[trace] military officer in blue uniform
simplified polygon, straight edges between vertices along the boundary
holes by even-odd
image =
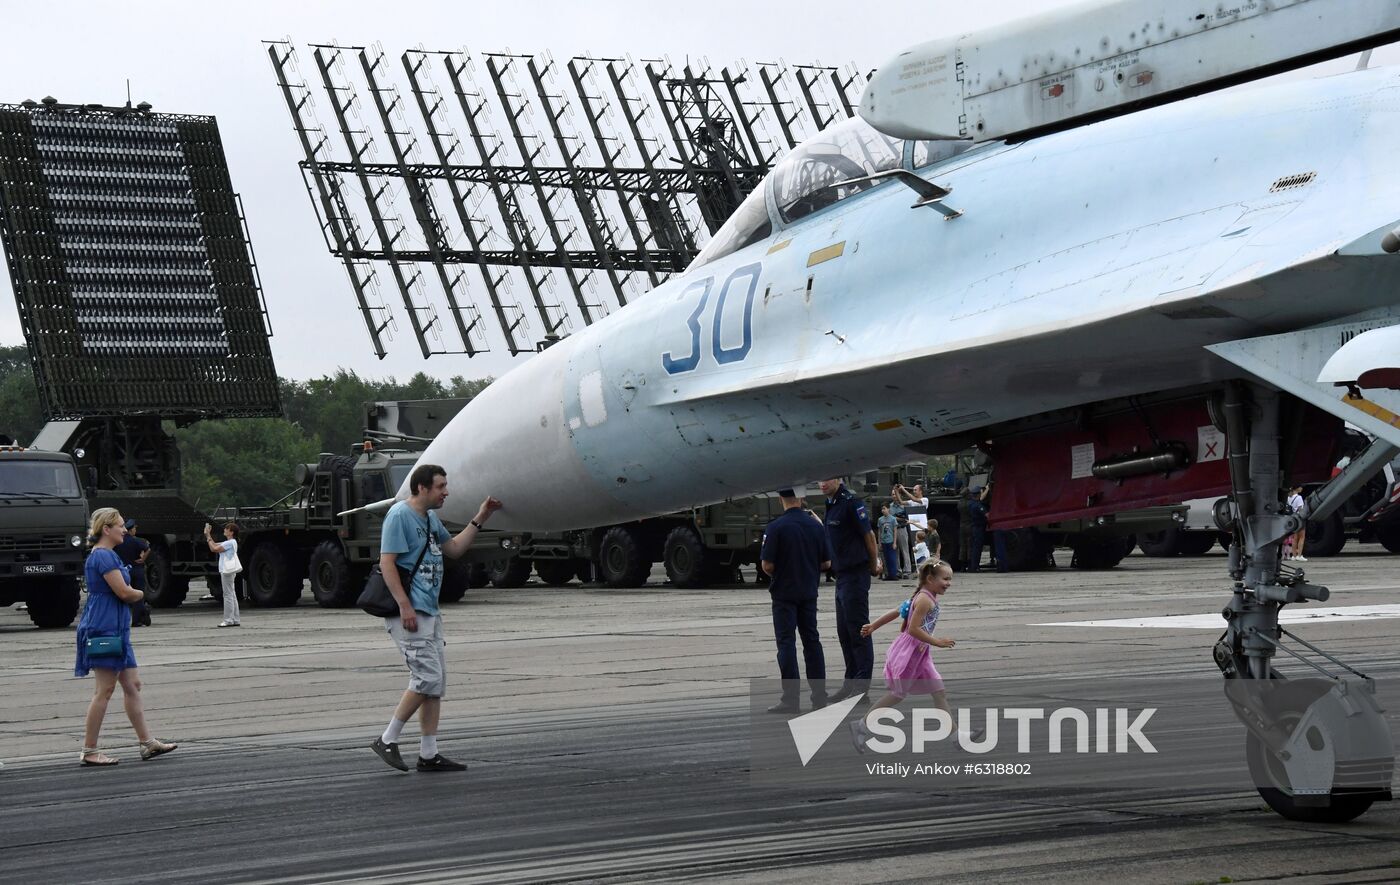
[[[845,661],[843,688],[832,700],[838,700],[868,691],[874,663],[873,639],[860,635],[861,627],[869,622],[869,593],[872,577],[882,574],[883,567],[865,503],[851,492],[840,479],[821,480],[821,488],[826,498],[825,524],[831,548],[832,566],[836,580],[835,604],[838,636]]]
[[[825,662],[817,625],[817,601],[821,576],[831,565],[830,546],[825,528],[803,506],[803,501],[793,488],[782,488],[777,493],[785,511],[766,526],[760,556],[761,569],[770,577],[769,587],[779,669],[782,681],[782,700],[768,712],[790,713],[799,712],[800,684],[798,670],[795,633],[801,635],[806,674],[813,707],[820,708],[826,705]]]

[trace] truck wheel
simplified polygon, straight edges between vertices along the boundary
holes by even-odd
[[[1016,529],[1005,531],[1004,543],[1008,561],[1006,565],[1009,571],[1027,571],[1041,569],[1048,565],[1049,557],[1053,550],[1049,545],[1048,539],[1043,538],[1035,529]],[[994,535],[991,539],[995,550]]]
[[[1083,570],[1102,570],[1114,568],[1120,563],[1126,554],[1125,545],[1120,537],[1084,537],[1076,538],[1071,545],[1073,552],[1071,566]]]
[[[175,608],[183,603],[189,588],[189,579],[185,577],[178,577],[173,574],[169,554],[164,544],[152,544],[145,564],[146,580],[145,594],[148,604],[155,608]]]
[[[663,561],[667,575],[673,586],[681,588],[699,588],[708,586],[711,569],[707,568],[705,548],[697,532],[689,526],[680,526],[670,531],[664,543]]]
[[[535,570],[542,581],[551,586],[557,587],[567,585],[574,578],[577,568],[577,563],[571,558],[569,559],[540,559],[534,561]]]
[[[27,602],[28,613],[35,626],[42,629],[56,629],[70,626],[77,615],[80,596],[78,578],[74,576],[51,578],[35,583]]]
[[[245,591],[252,603],[259,607],[285,607],[295,605],[300,599],[303,576],[295,571],[289,553],[275,543],[265,542],[254,548],[245,570]]]
[[[312,594],[319,606],[330,608],[343,608],[354,604],[363,588],[363,581],[355,580],[360,570],[353,567],[339,542],[329,539],[318,544],[311,556],[309,570]]]
[[[1214,548],[1218,534],[1214,531],[1178,531],[1178,543],[1180,555],[1185,556],[1202,556]]]
[[[527,581],[530,575],[532,566],[531,560],[514,557],[505,559],[493,560],[487,564],[487,572],[490,583],[497,588],[517,588],[523,586]]]
[[[473,562],[467,566],[468,580],[469,587],[474,588],[480,588],[485,587],[489,580],[488,568],[486,563],[478,562]]]
[[[1400,553],[1400,520],[1393,520],[1386,524],[1376,527],[1375,532],[1378,541],[1391,553]]]
[[[455,603],[462,600],[470,586],[469,568],[467,564],[454,559],[445,559],[443,577],[439,595],[440,603]]]
[[[604,533],[599,548],[598,577],[601,582],[613,588],[632,588],[644,586],[651,570],[651,561],[643,554],[643,545],[633,530],[624,526],[613,526]]]
[[[1181,550],[1181,532],[1174,525],[1161,531],[1140,534],[1137,544],[1146,556],[1159,558],[1176,556]]]
[[[1308,521],[1306,537],[1303,554],[1308,557],[1328,557],[1336,555],[1342,550],[1346,542],[1345,529],[1342,514],[1337,512],[1318,522]]]

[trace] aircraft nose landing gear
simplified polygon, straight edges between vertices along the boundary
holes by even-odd
[[[1229,558],[1230,573],[1235,582],[1232,599],[1223,612],[1228,627],[1214,649],[1214,659],[1226,677],[1225,693],[1235,712],[1247,728],[1246,757],[1256,788],[1269,807],[1289,820],[1337,823],[1354,819],[1379,800],[1390,800],[1395,750],[1383,712],[1376,698],[1374,681],[1279,627],[1279,615],[1284,604],[1328,599],[1328,588],[1308,584],[1302,571],[1281,567],[1281,541],[1303,524],[1300,515],[1287,513],[1282,506],[1278,391],[1252,385],[1248,399],[1239,385],[1228,390],[1224,403],[1235,528]],[[1275,652],[1282,651],[1315,668],[1324,678],[1287,679],[1270,666]],[[1282,643],[1285,636],[1353,675],[1340,677]]]

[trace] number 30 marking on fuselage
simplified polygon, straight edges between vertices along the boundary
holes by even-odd
[[[723,365],[744,360],[752,348],[752,309],[758,281],[762,268],[759,262],[736,268],[726,279],[719,294],[712,322],[712,338],[711,351],[716,364]],[[707,305],[714,282],[713,276],[692,282],[683,292],[682,300],[694,293],[698,293],[699,299],[686,322],[690,333],[691,349],[686,356],[676,357],[670,352],[663,353],[661,358],[663,367],[668,374],[678,374],[693,371],[699,366],[702,354],[701,345],[702,329],[700,319]],[[722,321],[729,293],[735,282],[747,278],[748,283],[744,304],[742,324],[742,343],[726,349],[721,339]]]

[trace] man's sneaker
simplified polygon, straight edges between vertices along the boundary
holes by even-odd
[[[867,753],[866,744],[868,737],[864,728],[864,721],[860,719],[855,719],[848,723],[848,727],[850,731],[855,749],[861,754]]]
[[[211,593],[207,593],[200,597],[198,601],[202,602],[215,601],[216,597]]]
[[[799,703],[795,701],[783,700],[767,708],[765,712],[779,714],[797,713],[801,711]]]
[[[1294,561],[1302,562],[1306,562],[1308,561],[1306,557],[1301,555],[1299,555],[1294,557]]]
[[[440,754],[430,759],[418,758],[416,767],[419,772],[437,771],[464,771],[468,768],[466,764],[447,759]]]
[[[397,743],[385,743],[381,737],[375,739],[370,748],[388,765],[401,771],[407,772],[409,768],[402,758]]]

